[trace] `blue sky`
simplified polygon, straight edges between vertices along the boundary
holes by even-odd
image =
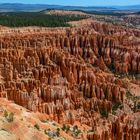
[[[100,6],[115,5],[135,5],[140,4],[140,0],[0,0],[0,3],[25,3],[29,4],[33,3],[38,4],[36,3],[45,4],[49,4],[64,5],[70,5],[85,6]]]

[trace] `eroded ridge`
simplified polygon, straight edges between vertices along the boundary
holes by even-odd
[[[79,126],[86,125],[87,127],[85,134],[87,139],[104,140],[118,140],[129,139],[138,140],[140,137],[140,114],[137,106],[139,102],[140,91],[137,92],[132,88],[139,89],[140,83],[139,77],[140,71],[140,31],[138,30],[127,29],[123,27],[119,27],[108,24],[99,24],[98,22],[94,22],[86,27],[82,28],[75,27],[71,28],[58,28],[54,29],[44,28],[22,28],[12,29],[8,28],[4,29],[0,35],[0,76],[1,80],[0,87],[0,97],[12,100],[17,104],[22,106],[32,111],[47,114],[49,118],[61,124],[73,124],[77,121]],[[131,98],[135,95],[136,101]],[[80,139],[84,139],[81,135]]]

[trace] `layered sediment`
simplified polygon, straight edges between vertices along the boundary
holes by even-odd
[[[6,29],[0,34],[0,77],[1,81],[0,86],[0,97],[13,101],[17,104],[22,106],[34,112],[38,112],[46,114],[53,120],[61,124],[73,124],[76,122],[86,125],[92,128],[92,132],[86,134],[86,138],[90,140],[94,139],[97,140],[121,140],[125,139],[130,140],[138,140],[140,137],[140,112],[133,112],[127,104],[128,85],[133,81],[130,79],[128,80],[117,77],[120,75],[134,75],[137,80],[135,82],[136,86],[139,86],[140,63],[140,30],[131,30],[121,27],[120,28],[112,25],[93,23],[91,25],[84,28],[59,28],[55,29],[41,28]],[[122,109],[118,110],[119,114],[113,115],[113,109],[114,104],[119,104],[123,105]],[[109,115],[106,119],[102,118],[105,113]],[[6,37],[5,34],[9,34]]]

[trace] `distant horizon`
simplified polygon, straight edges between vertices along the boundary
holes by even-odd
[[[27,3],[13,2],[0,2],[0,4],[18,4],[31,5],[50,5],[63,6],[67,6],[80,7],[121,7],[134,6],[139,6],[140,4],[126,5],[84,5],[86,6],[82,5],[68,5],[58,4],[54,4],[40,3]]]
[[[46,0],[29,0],[31,1],[25,0],[0,0],[0,4],[4,4],[8,3],[11,4],[33,4],[48,5],[53,5],[68,6],[75,6],[90,7],[94,7],[92,6],[98,7],[119,6],[135,6],[140,5],[140,0],[116,0],[118,1],[112,0],[93,0],[95,1],[91,0],[70,0],[72,1],[66,0],[68,1],[62,0],[58,0],[60,1],[55,0],[51,1],[53,0],[47,0],[47,3]]]

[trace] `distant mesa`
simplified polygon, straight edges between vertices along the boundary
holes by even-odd
[[[27,11],[25,12],[29,11],[33,11],[32,12],[36,11],[40,11],[46,9],[57,9],[72,10],[77,10],[92,11],[107,11],[122,10],[126,10],[139,11],[140,7],[140,5],[130,6],[108,6],[104,7],[94,6],[87,7],[77,6],[67,6],[55,5],[39,4],[29,4],[13,3],[1,3],[0,6],[0,12],[12,12]]]

